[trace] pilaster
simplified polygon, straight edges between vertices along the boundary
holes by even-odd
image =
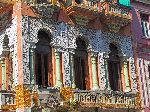
[[[29,50],[29,59],[30,73],[30,82],[33,86],[35,83],[35,75],[34,77],[35,70],[35,66],[34,68],[35,62],[35,47],[36,49],[35,45],[31,45],[31,46]]]
[[[55,56],[55,65],[56,69],[55,67],[56,73],[55,71],[56,75],[56,85],[55,86],[59,88],[63,87],[62,86],[62,82],[61,71],[61,67],[60,69],[61,65],[61,52],[56,49],[55,50],[55,54],[54,52]]]
[[[130,89],[129,76],[129,67],[127,59],[127,57],[125,56],[122,57],[123,65],[123,69],[124,73],[123,71],[124,75],[125,89],[125,90],[123,91],[128,92],[132,89]]]
[[[99,88],[98,83],[97,70],[97,52],[91,52],[91,57],[92,71],[92,89],[94,90]]]
[[[5,73],[6,75],[5,66],[5,59],[4,58],[0,60],[1,65],[2,69],[2,90],[5,90],[6,88],[6,77]]]
[[[71,86],[72,88],[76,88],[75,80],[75,76],[74,63],[74,50],[72,50],[72,52],[70,54],[70,67],[71,81]]]
[[[109,78],[108,65],[108,61],[109,55],[108,54],[110,53],[105,53],[103,54],[104,62],[105,73],[106,83],[106,87],[104,87],[108,90],[112,89],[110,87]]]

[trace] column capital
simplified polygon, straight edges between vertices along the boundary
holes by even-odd
[[[36,43],[30,42],[29,41],[30,47],[30,49],[35,49],[36,47]]]
[[[94,51],[91,51],[87,53],[90,53],[90,56],[93,57],[97,57],[98,56],[98,52]]]
[[[4,57],[5,59],[6,55],[7,57],[10,52],[11,51],[2,51],[2,54],[0,55],[3,59]]]
[[[128,61],[128,56],[124,55],[122,56],[120,56],[123,62],[124,60],[124,62]]]
[[[61,53],[62,51],[63,50],[59,47],[52,47],[54,48],[54,52],[57,53]]]
[[[4,64],[5,63],[5,59],[6,58],[2,57],[0,59],[0,64]]]
[[[69,53],[71,54],[75,54],[75,49],[73,48],[68,48]]]
[[[104,59],[108,59],[109,57],[109,53],[105,52],[107,53],[103,53],[103,57]]]

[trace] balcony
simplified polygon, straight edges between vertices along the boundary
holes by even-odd
[[[86,1],[88,2],[79,4],[73,3],[72,7],[73,7],[71,11],[69,12],[73,12],[74,10],[74,13],[72,13],[66,12],[69,14],[76,17],[76,15],[83,15],[83,16],[88,18],[89,20],[89,21],[94,19],[98,17],[99,17],[101,22],[105,25],[110,32],[115,32],[115,33],[119,32],[119,30],[123,27],[127,25],[131,22],[132,17],[131,15],[130,8],[128,7],[122,6],[116,3],[105,2],[93,1]]]
[[[15,102],[15,92],[11,91],[7,91],[1,90],[0,93],[0,110],[15,110],[16,107]]]

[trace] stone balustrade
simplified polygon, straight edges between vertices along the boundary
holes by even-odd
[[[0,91],[0,108],[1,110],[5,109],[9,109],[8,108],[13,110],[14,108],[15,110],[15,105],[16,107],[15,102],[15,92],[13,91]]]
[[[120,6],[116,4],[110,4],[109,7],[108,11],[114,13],[120,14],[124,16],[130,16],[130,9],[128,8],[126,8],[122,6]]]
[[[60,103],[60,95],[59,90],[52,88],[48,89],[39,89],[38,96],[39,94],[39,104],[38,105],[46,107],[54,107],[59,105]]]
[[[106,91],[82,91],[76,90],[78,91],[74,91],[74,100],[75,100],[81,103],[81,106],[83,103],[83,106],[95,107],[110,108],[114,107],[117,108],[135,108],[136,101],[136,97],[135,97],[136,95],[132,93],[125,93],[110,91],[104,92]]]

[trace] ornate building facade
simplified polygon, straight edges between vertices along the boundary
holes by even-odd
[[[145,0],[136,0],[132,2],[133,10],[132,14],[133,16],[133,23],[132,27],[133,31],[133,34],[135,38],[137,51],[136,55],[138,66],[139,66],[138,73],[140,77],[141,86],[142,96],[142,103],[143,107],[145,110],[145,112],[149,112],[150,110],[150,91],[150,85],[149,87],[150,81],[149,83],[150,75],[150,43],[149,37],[150,39],[150,2]]]
[[[21,112],[45,112],[56,111],[58,112],[65,111],[100,112],[98,111],[106,112],[110,111],[125,112],[133,111],[137,112],[141,110],[140,89],[139,81],[138,79],[136,59],[134,57],[134,52],[135,52],[132,34],[131,33],[131,22],[132,18],[130,6],[124,6],[124,3],[115,1],[112,2],[108,1],[78,1],[80,0],[72,1],[46,1],[34,0],[32,1],[24,1],[8,3],[1,3],[0,14],[1,29],[0,34],[0,76],[1,92],[0,99],[1,110],[5,110]]]

